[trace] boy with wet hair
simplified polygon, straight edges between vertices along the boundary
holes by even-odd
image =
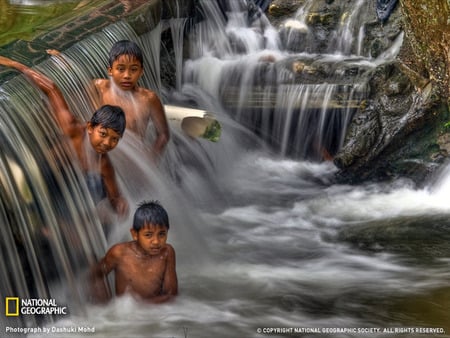
[[[118,296],[128,293],[140,300],[152,303],[162,303],[171,299],[178,294],[178,284],[176,270],[175,250],[167,241],[169,226],[169,219],[166,211],[157,200],[140,204],[135,213],[132,226],[130,230],[133,240],[117,244],[110,248],[104,257],[92,270],[90,275],[94,301],[103,302],[111,298],[111,294],[106,282],[106,277],[111,271],[115,271],[115,294]]]
[[[153,144],[151,148],[151,154],[154,159],[158,159],[163,152],[170,136],[169,129],[163,106],[158,96],[154,91],[139,86],[138,82],[144,71],[143,64],[143,54],[140,47],[134,41],[122,40],[115,43],[110,50],[109,55],[109,62],[107,70],[109,79],[95,79],[94,84],[99,97],[100,104],[120,105],[123,109],[127,117],[127,128],[143,140],[145,136],[150,120],[153,124],[156,136]]]
[[[87,124],[81,122],[71,113],[62,93],[53,81],[43,74],[16,61],[0,56],[0,65],[11,67],[21,72],[26,76],[47,95],[51,109],[60,127],[65,135],[69,137],[79,161],[95,204],[105,197],[108,197],[109,201],[116,212],[122,217],[128,214],[128,202],[121,194],[116,179],[114,169],[107,153],[115,148],[122,137],[126,126],[125,112],[119,106],[105,105],[97,110]]]
[[[122,40],[115,43],[111,48],[109,53],[109,57],[108,64],[109,68],[113,67],[114,63],[120,56],[124,55],[128,55],[133,57],[143,65],[144,61],[143,58],[143,54],[139,46],[135,43],[131,41],[127,40]]]

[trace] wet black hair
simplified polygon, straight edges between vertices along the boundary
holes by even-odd
[[[105,128],[109,128],[113,130],[122,136],[125,130],[126,126],[126,119],[125,114],[121,107],[117,106],[109,105],[104,105],[95,111],[90,121],[91,126],[94,127],[100,125]]]
[[[113,63],[122,55],[127,55],[135,57],[141,64],[143,67],[143,54],[141,49],[135,42],[128,40],[120,40],[113,45],[110,50],[109,55],[109,67],[112,67]]]
[[[169,229],[169,220],[168,215],[166,211],[162,206],[159,201],[145,201],[140,204],[137,209],[134,215],[133,226],[133,230],[138,231],[143,227],[150,224],[154,225],[163,226]]]

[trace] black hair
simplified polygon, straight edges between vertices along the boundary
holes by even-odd
[[[143,67],[143,54],[141,49],[135,42],[128,40],[120,40],[113,45],[110,50],[109,55],[109,67],[112,67],[113,63],[122,55],[127,55],[135,57],[141,64]]]
[[[133,224],[133,230],[138,231],[143,227],[150,224],[155,225],[163,226],[169,229],[169,220],[168,215],[166,211],[162,206],[159,201],[143,201],[138,207],[134,215]]]
[[[125,114],[121,107],[117,106],[109,105],[104,105],[95,111],[90,121],[92,127],[99,125],[103,127],[112,129],[116,132],[122,136],[125,130],[126,126],[126,119]]]

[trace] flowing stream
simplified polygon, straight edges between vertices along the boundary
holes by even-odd
[[[199,1],[206,18],[190,30],[191,59],[181,62],[178,50],[176,91],[161,87],[158,68],[161,26],[144,36],[137,36],[124,21],[113,25],[36,66],[54,79],[65,93],[73,111],[86,120],[92,112],[91,79],[106,76],[107,53],[113,42],[123,38],[138,41],[145,49],[146,69],[143,84],[160,92],[165,103],[191,104],[213,112],[222,125],[222,138],[216,143],[201,139],[191,139],[175,129],[160,167],[149,166],[138,142],[128,135],[111,154],[121,185],[133,209],[143,199],[159,199],[168,210],[171,224],[168,240],[176,250],[180,295],[171,303],[154,306],[141,304],[126,295],[103,307],[84,302],[83,270],[116,242],[130,239],[131,216],[125,220],[113,219],[105,234],[87,193],[71,150],[60,146],[60,137],[40,93],[20,75],[0,87],[1,194],[1,227],[1,296],[54,298],[67,306],[72,314],[45,319],[7,317],[4,326],[49,329],[58,337],[247,337],[450,337],[450,276],[448,246],[450,175],[445,171],[423,189],[417,189],[410,181],[400,180],[386,184],[343,185],[334,183],[335,166],[322,158],[320,149],[339,150],[353,107],[333,108],[331,101],[336,90],[349,102],[364,98],[364,78],[350,83],[293,83],[281,61],[298,58],[309,67],[312,61],[333,66],[336,78],[347,65],[371,68],[384,61],[360,55],[361,19],[358,15],[364,8],[364,1],[355,1],[354,10],[335,37],[350,36],[356,41],[352,46],[337,38],[329,44],[337,53],[318,54],[313,51],[296,53],[284,50],[278,33],[262,15],[249,23],[247,11],[232,1],[220,9],[213,1]],[[246,106],[254,94],[253,88],[258,86],[261,109]],[[48,232],[53,261],[39,243]],[[302,23],[311,3],[307,3],[294,19]],[[184,29],[185,21],[179,20],[170,25],[172,30]],[[173,31],[174,45],[181,49],[179,32]],[[233,91],[233,100],[226,102],[227,90]],[[29,337],[47,337],[46,333],[36,332]],[[44,269],[54,264],[56,272]],[[81,328],[89,332],[69,332]]]

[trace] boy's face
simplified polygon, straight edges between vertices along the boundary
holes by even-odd
[[[121,137],[119,133],[110,128],[106,128],[101,125],[98,125],[94,127],[88,122],[87,129],[91,145],[98,154],[104,154],[110,151],[115,148],[118,144]]]
[[[157,255],[161,252],[161,250],[165,247],[168,235],[168,230],[165,226],[150,224],[143,226],[139,231],[132,229],[130,231],[134,240],[138,242],[136,243],[148,254],[152,256]]]
[[[108,68],[108,73],[111,78],[116,85],[121,89],[125,91],[133,90],[136,86],[139,79],[143,73],[143,67],[141,63],[134,57],[129,55],[121,55],[113,62],[112,66]]]

